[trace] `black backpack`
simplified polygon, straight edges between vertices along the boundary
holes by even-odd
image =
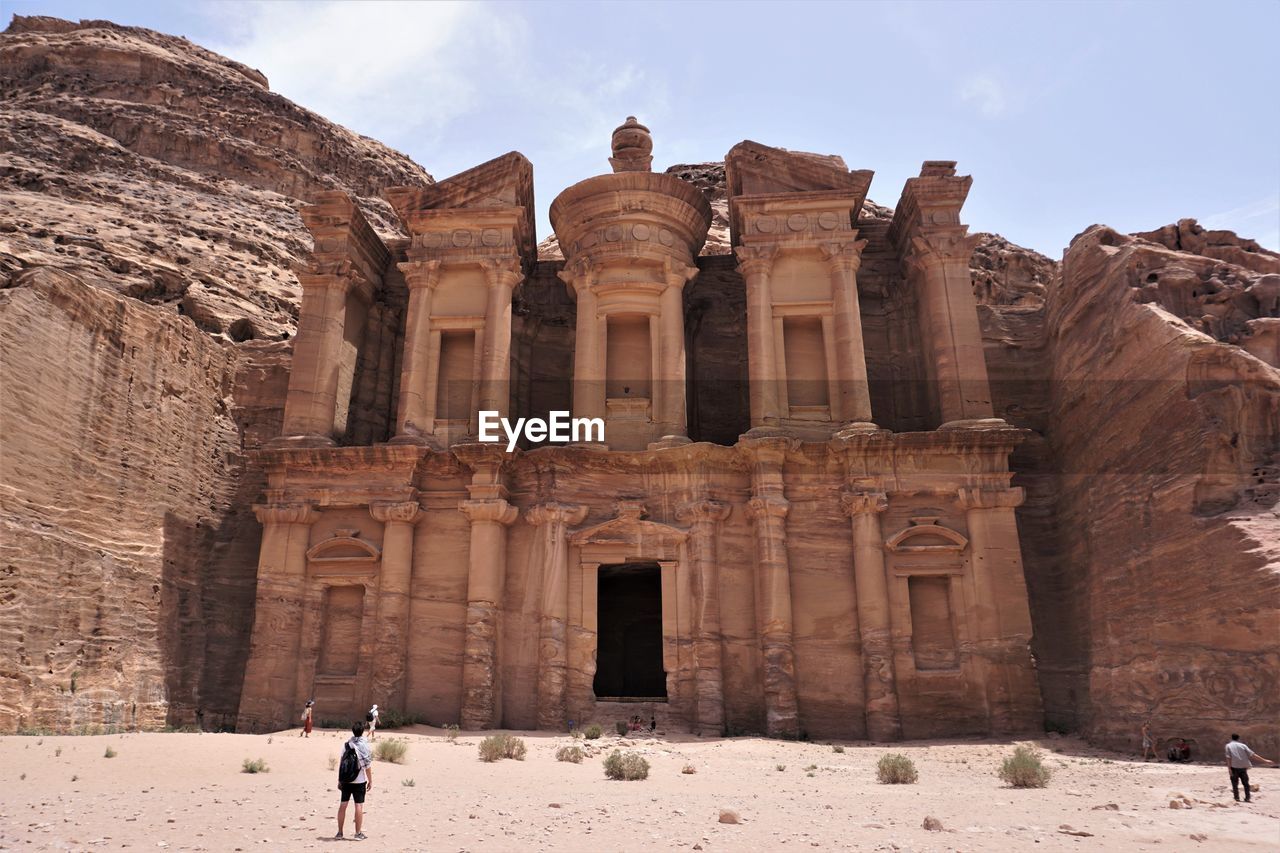
[[[346,742],[338,770],[338,781],[342,784],[353,783],[360,772],[360,763],[358,754],[350,742]]]

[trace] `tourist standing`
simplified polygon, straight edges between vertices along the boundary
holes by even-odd
[[[1226,763],[1229,770],[1231,784],[1234,800],[1240,801],[1238,785],[1243,782],[1244,792],[1244,802],[1251,802],[1251,792],[1248,774],[1248,770],[1252,767],[1251,759],[1255,759],[1266,764],[1276,763],[1254,753],[1248,745],[1240,741],[1238,734],[1233,733],[1230,740],[1225,746]]]
[[[337,817],[338,830],[334,838],[343,839],[345,820],[348,801],[354,800],[355,839],[363,841],[367,837],[363,832],[363,806],[366,794],[372,787],[371,771],[372,757],[369,746],[362,736],[365,730],[365,723],[358,721],[351,726],[353,735],[344,745],[344,752],[338,768],[338,789],[341,793],[341,802]]]
[[[307,700],[302,716],[303,730],[301,736],[308,738],[313,728],[313,712],[314,700]]]
[[[372,706],[366,717],[368,724],[369,740],[374,740],[379,718],[379,713],[378,706],[375,702]]]
[[[1149,753],[1152,758],[1159,759],[1154,746],[1154,741],[1150,731],[1150,721],[1148,720],[1143,723],[1141,727],[1142,749],[1143,749],[1142,756],[1145,762]]]

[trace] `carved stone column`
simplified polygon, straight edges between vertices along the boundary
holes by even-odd
[[[697,274],[697,268],[681,266],[668,259],[664,266],[665,289],[660,296],[661,334],[660,338],[662,370],[660,376],[655,377],[653,396],[665,430],[664,439],[672,437],[680,438],[687,437],[686,386],[686,358],[683,291],[686,282]]]
[[[752,427],[778,426],[782,415],[778,385],[783,379],[778,376],[770,279],[770,274],[777,251],[775,246],[743,247],[735,249],[739,263],[737,269],[745,278],[747,294],[749,394]]]
[[[902,733],[891,637],[891,614],[880,515],[887,507],[887,498],[882,492],[846,492],[842,497],[842,505],[851,518],[854,553],[854,569],[858,618],[864,673],[865,710],[867,737],[875,741],[901,740]]]
[[[975,650],[984,678],[992,734],[1038,730],[1043,724],[1042,705],[1029,647],[1032,628],[1014,509],[1024,501],[1025,493],[1021,487],[1005,488],[962,487],[959,491],[960,504],[965,508],[971,553],[970,559],[977,602],[976,609],[977,623]]]
[[[394,502],[378,501],[370,505],[371,516],[384,525],[383,544],[380,572],[377,645],[372,684],[373,700],[393,709],[404,711],[406,681],[405,677],[415,522],[419,515],[419,504],[415,501]]]
[[[301,439],[304,444],[333,445],[341,353],[344,337],[347,295],[355,283],[350,265],[314,264],[311,269],[297,273],[303,292],[298,329],[294,342],[293,355],[281,438]]]
[[[511,390],[510,385],[510,361],[512,294],[514,287],[524,278],[519,258],[487,259],[481,262],[488,286],[481,378],[480,410],[498,411],[503,418],[509,414]]]
[[[431,346],[432,342],[431,315],[433,293],[439,279],[441,261],[437,260],[418,260],[399,264],[409,290],[409,298],[406,317],[402,368],[399,390],[398,416],[394,443],[426,443],[433,440],[439,364],[432,359]]]
[[[598,312],[597,296],[592,288],[595,272],[591,264],[581,260],[571,269],[562,270],[559,275],[575,292],[577,299],[574,362],[574,379],[572,405],[574,417],[603,419],[606,415],[602,324]]]
[[[867,240],[850,240],[842,242],[829,242],[821,244],[821,251],[827,263],[831,278],[837,380],[839,393],[837,399],[832,401],[833,419],[847,423],[870,424],[872,419],[867,369],[856,276]],[[856,237],[857,231],[852,231],[849,238]]]
[[[264,527],[258,567],[255,616],[250,652],[244,678],[239,715],[240,725],[252,730],[286,725],[300,713],[296,695],[306,579],[307,554],[311,526],[320,515],[309,503],[271,503],[254,505],[254,513]]]
[[[724,734],[723,662],[717,545],[718,525],[729,516],[728,504],[711,500],[698,500],[684,505],[677,510],[677,518],[692,525],[689,543],[690,570],[693,578],[694,626],[695,708],[697,733],[707,736],[720,736]]]
[[[586,517],[587,507],[548,503],[531,508],[526,515],[526,520],[539,528],[539,546],[542,550],[543,575],[539,612],[539,643],[537,679],[537,712],[538,728],[548,730],[563,730],[567,722],[566,691],[568,680],[567,628],[569,595],[567,527],[580,523]]]
[[[966,236],[962,233],[940,232],[913,236],[908,257],[908,273],[916,282],[923,335],[933,369],[933,376],[942,425],[992,419],[993,410],[981,334],[968,263],[973,250],[980,238],[976,235]]]
[[[461,727],[470,730],[490,728],[500,723],[500,676],[497,649],[506,567],[506,527],[515,521],[518,510],[502,498],[471,499],[462,502],[459,509],[471,519],[468,595],[463,656]]]
[[[748,504],[754,523],[757,556],[756,577],[758,632],[762,651],[767,735],[775,737],[793,737],[799,734],[799,717],[795,678],[793,620],[785,521],[790,503],[784,498],[783,471],[786,451],[795,444],[791,439],[779,438],[744,439],[740,444],[752,462],[752,487],[754,496]]]

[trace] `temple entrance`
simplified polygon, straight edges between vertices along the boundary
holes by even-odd
[[[663,668],[661,570],[656,562],[599,565],[597,584],[597,667],[594,683],[594,693],[599,700],[615,700],[621,698],[667,698],[666,675]]]

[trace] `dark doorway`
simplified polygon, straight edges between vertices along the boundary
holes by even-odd
[[[597,596],[598,651],[594,691],[598,698],[665,698],[667,694],[662,658],[661,570],[655,562],[599,566]]]

